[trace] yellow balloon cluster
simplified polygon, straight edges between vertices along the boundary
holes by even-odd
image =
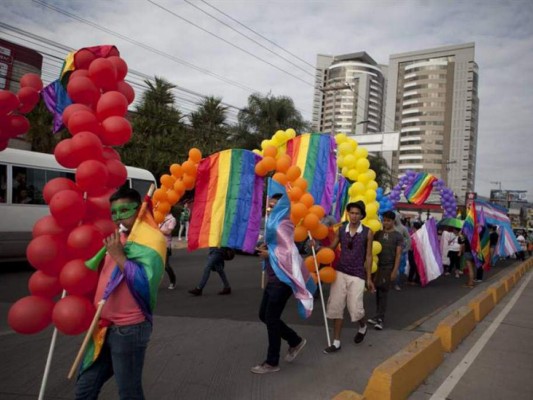
[[[174,163],[170,167],[170,174],[165,174],[160,177],[161,187],[154,191],[152,198],[152,202],[154,213],[154,221],[159,224],[164,221],[165,216],[170,212],[172,206],[178,202],[187,190],[193,189],[195,185],[198,165],[202,158],[202,154],[200,150],[196,148],[189,149],[189,159],[181,164]]]
[[[382,249],[382,244],[377,241],[373,241],[372,246],[372,251],[373,259],[371,273],[375,273],[377,271],[378,267],[378,254],[381,253]]]
[[[264,156],[264,150],[269,147],[274,146],[279,150],[279,154],[286,154],[286,142],[292,139],[296,136],[296,130],[290,128],[286,130],[279,130],[273,135],[271,139],[267,139],[262,141],[261,146],[261,150],[256,149],[252,151],[259,155]]]
[[[357,142],[353,139],[349,138],[343,133],[339,133],[334,137],[337,144],[337,164],[343,176],[353,182],[349,189],[349,202],[364,201],[366,208],[366,218],[361,222],[374,232],[376,232],[381,229],[381,223],[378,218],[379,202],[376,201],[376,190],[379,186],[375,180],[377,174],[370,168],[370,163],[368,159],[368,152],[364,147],[359,147]]]

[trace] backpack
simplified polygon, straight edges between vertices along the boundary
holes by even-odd
[[[224,247],[222,248],[223,252],[223,258],[225,261],[229,261],[233,259],[235,256],[235,250],[231,248],[227,247]]]

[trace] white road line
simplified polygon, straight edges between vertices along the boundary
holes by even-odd
[[[470,367],[496,330],[515,304],[525,288],[533,276],[531,272],[528,277],[524,280],[508,304],[502,309],[498,315],[490,325],[457,366],[444,381],[434,394],[431,396],[430,400],[446,400],[451,392]]]

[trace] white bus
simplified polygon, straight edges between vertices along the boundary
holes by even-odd
[[[0,262],[24,260],[26,247],[32,237],[32,229],[35,222],[40,218],[49,214],[49,209],[43,198],[43,189],[46,183],[54,178],[63,177],[75,180],[75,171],[65,168],[58,164],[53,155],[22,150],[8,148],[0,152]],[[143,194],[147,192],[151,183],[156,184],[154,176],[147,170],[127,166],[128,179],[126,184]]]

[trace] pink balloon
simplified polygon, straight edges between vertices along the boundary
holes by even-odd
[[[89,105],[96,104],[100,96],[100,92],[94,84],[92,80],[86,77],[81,76],[74,79],[68,81],[67,87],[67,91],[69,96],[74,102]]]
[[[87,330],[89,327],[95,312],[95,309],[91,302],[85,297],[74,295],[70,295],[58,301],[54,307],[52,315],[52,321],[60,332],[67,335],[77,335]]]
[[[52,314],[54,306],[54,302],[48,298],[37,296],[28,296],[18,300],[18,301],[11,306],[8,315],[8,323],[11,328],[18,333],[25,334],[32,334],[40,332],[48,326],[52,320]]]
[[[97,87],[107,90],[113,90],[116,86],[117,76],[117,72],[115,66],[112,62],[107,59],[103,58],[98,58],[91,62],[89,69],[89,77]]]
[[[20,80],[20,86],[21,88],[30,87],[36,90],[37,91],[41,91],[43,88],[43,83],[39,75],[32,73],[28,73],[24,75],[23,75]]]
[[[66,263],[62,270],[59,278],[60,286],[64,288],[69,294],[80,295],[85,295],[90,293],[97,288],[98,276],[98,272],[87,268],[85,264],[85,260],[77,258]]]
[[[54,195],[50,201],[49,207],[51,213],[54,217],[59,225],[63,227],[70,227],[80,222],[84,218],[86,207],[81,194],[77,191],[71,190],[62,190]]]
[[[28,283],[28,287],[31,294],[35,296],[40,296],[51,299],[55,297],[61,293],[62,287],[59,281],[59,278],[50,276],[39,270],[34,272],[30,278]]]
[[[35,268],[42,271],[48,275],[53,276],[57,276],[65,262],[66,245],[60,236],[52,235],[42,235],[31,240],[26,250],[28,262]]]
[[[128,106],[128,102],[125,96],[121,93],[117,91],[111,91],[102,95],[99,100],[96,109],[96,113],[99,120],[102,121],[109,117],[113,116],[117,116],[122,117],[126,114]]]
[[[126,143],[130,140],[132,133],[132,128],[128,120],[122,117],[113,116],[106,119],[102,122],[103,132],[101,136],[102,141],[105,145],[112,146],[118,146],[122,145]]]
[[[103,189],[105,190],[108,177],[107,167],[102,162],[94,160],[89,160],[81,162],[76,171],[76,182],[79,187],[90,194],[94,194],[101,193]]]

